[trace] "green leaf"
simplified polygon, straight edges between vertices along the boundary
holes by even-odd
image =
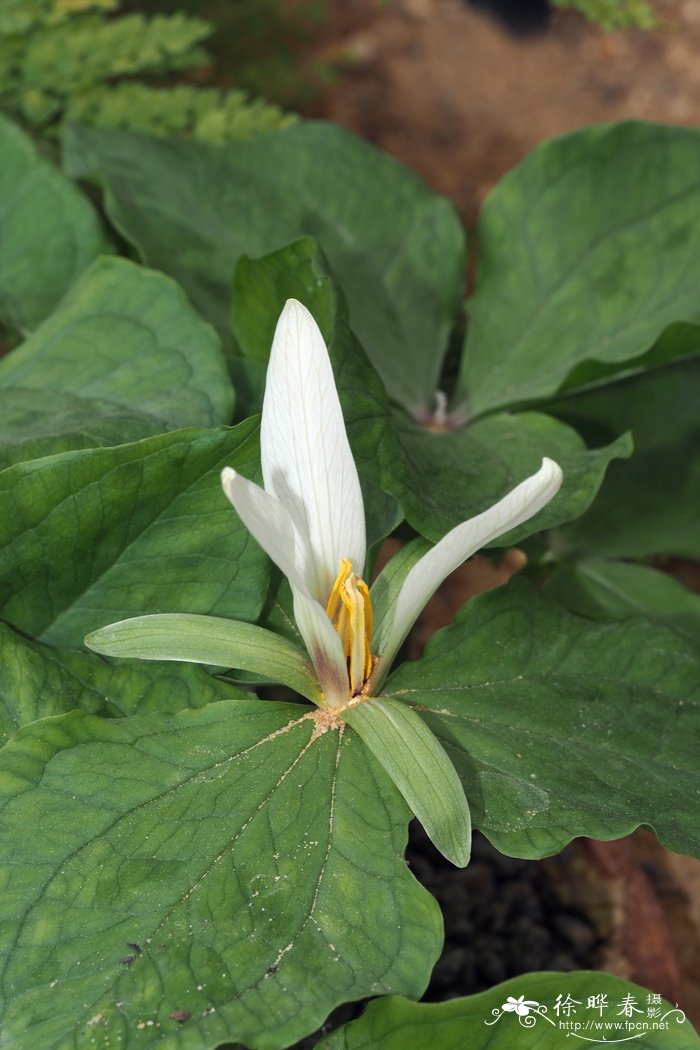
[[[456,866],[464,867],[469,863],[471,847],[471,824],[468,804],[458,776],[443,748],[421,718],[408,706],[399,702],[379,697],[344,709],[341,717],[356,731],[370,751],[391,778],[439,851]]]
[[[3,618],[22,631],[57,646],[81,647],[85,633],[116,620],[153,611],[210,613],[238,619],[255,619],[263,606],[268,577],[268,562],[223,496],[218,473],[227,464],[252,477],[258,470],[258,423],[254,418],[232,429],[184,430],[115,448],[69,452],[10,467],[0,473],[0,612]]]
[[[68,288],[98,254],[109,249],[92,206],[69,180],[37,152],[31,141],[4,117],[0,117],[0,151],[2,155],[0,170],[0,320],[22,331],[31,330],[53,310]]]
[[[510,545],[533,533],[579,516],[593,501],[611,460],[630,455],[631,442],[624,436],[601,448],[588,449],[575,431],[549,416],[540,413],[526,412],[515,414],[501,413],[478,420],[458,430],[443,432],[430,431],[402,418],[400,435],[407,461],[403,504],[407,519],[422,534],[435,541],[456,525],[493,505],[516,485],[538,469],[544,456],[554,459],[563,468],[564,480],[560,492],[539,514],[494,543],[498,546]]]
[[[278,318],[287,299],[296,297],[313,313],[328,346],[349,439],[362,482],[369,544],[382,539],[397,526],[402,516],[396,500],[390,493],[400,493],[404,464],[393,421],[391,406],[383,385],[349,326],[344,298],[334,282],[322,253],[313,238],[305,238],[259,259],[241,258],[236,269],[232,323],[237,347],[247,359],[266,366]],[[264,378],[260,368],[259,401],[261,405]]]
[[[104,655],[149,660],[174,660],[241,669],[265,676],[265,680],[283,683],[318,704],[321,700],[319,685],[306,654],[287,640],[261,627],[238,621],[214,617],[182,614],[164,614],[138,617],[112,624],[88,635],[84,643],[91,649]]]
[[[560,1050],[571,1038],[596,1046],[630,1042],[640,1050],[700,1050],[700,1039],[681,1010],[640,986],[603,972],[527,973],[478,994],[438,1003],[417,1003],[393,996],[373,1000],[359,1019],[323,1037],[315,1050],[424,1050],[428,1046],[441,1050],[542,1050]],[[527,1015],[519,1016],[512,1010],[504,1010],[504,1005],[522,998],[533,1003]],[[629,1022],[625,1002],[632,1008],[633,1035],[624,1025]],[[587,1000],[598,996],[601,1007],[591,1007]],[[649,1013],[649,1002],[657,1003],[658,1013]],[[569,1001],[569,1014],[562,1003]],[[555,1009],[559,997],[559,1013]]]
[[[107,716],[174,712],[188,707],[197,708],[218,700],[234,700],[247,697],[227,683],[212,677],[198,667],[158,664],[110,663],[91,654],[57,650],[24,638],[5,625],[0,624],[0,746],[15,733],[17,729],[34,721],[76,709]]]
[[[0,361],[0,404],[10,407],[10,419],[4,418],[0,435],[10,445],[0,450],[0,456],[6,462],[81,447],[118,443],[185,426],[203,426],[230,422],[234,396],[215,332],[195,314],[181,290],[167,277],[118,258],[103,258],[92,265],[58,308],[23,345]]]
[[[595,390],[599,391],[610,385],[687,358],[696,356],[700,350],[700,326],[692,323],[674,323],[667,327],[651,348],[642,354],[624,362],[604,363],[588,360],[578,366],[570,373],[555,399],[547,401],[547,407],[558,409],[561,404],[566,404],[565,398],[577,397]],[[612,425],[609,419],[607,425]]]
[[[265,1050],[285,1047],[317,1027],[338,1002],[395,991],[413,997],[422,994],[441,946],[441,921],[436,903],[411,875],[402,858],[407,836],[407,811],[397,791],[354,734],[325,728],[307,707],[249,700],[170,715],[108,720],[75,713],[28,726],[0,752],[1,815],[7,863],[3,897],[2,1013],[5,1039],[18,1050],[57,1050],[99,1039],[111,1046],[141,1047],[153,1040],[204,1050],[229,1040]]]
[[[691,593],[670,575],[646,566],[597,558],[589,558],[560,568],[547,580],[546,593],[572,611],[594,619],[623,619],[641,615],[663,624],[699,643],[700,639],[700,596]]]
[[[31,389],[16,389],[9,386],[0,388],[0,469],[18,463],[80,448],[108,447],[151,436],[155,430],[164,429],[151,418],[138,411],[114,403],[55,391],[48,396]]]
[[[620,362],[646,351],[670,322],[700,320],[697,290],[700,273],[700,228],[695,220],[700,208],[700,132],[680,127],[630,122],[584,128],[541,145],[499,183],[484,204],[478,223],[479,267],[476,290],[469,306],[470,324],[460,384],[473,414],[554,394],[574,367],[586,360]]]
[[[628,428],[633,434],[635,452],[629,462],[613,464],[593,506],[584,516],[557,534],[554,547],[561,553],[581,552],[619,557],[646,557],[660,552],[700,559],[700,530],[698,526],[698,507],[700,503],[700,459],[696,453],[700,436],[700,355],[617,376],[609,382],[573,393],[549,406],[552,411],[587,435],[595,435],[599,441]],[[689,349],[688,333],[676,332],[683,350]],[[695,349],[700,351],[700,327],[694,327]]]
[[[326,342],[330,347],[341,312],[343,322],[347,323],[347,312],[345,304],[318,243],[312,237],[303,237],[282,248],[257,258],[244,255],[237,261],[233,286],[234,291],[231,324],[236,346],[243,355],[267,365],[278,318],[286,299],[297,298],[312,312]]]
[[[543,599],[525,580],[513,580],[509,585],[469,601],[450,627],[434,636],[420,661],[402,665],[388,680],[384,694],[413,705],[440,740],[462,777],[475,823],[502,852],[521,857],[539,857],[559,851],[575,835],[611,840],[647,823],[667,847],[690,854],[700,853],[696,809],[700,780],[695,741],[700,727],[700,660],[697,649],[669,630],[641,619],[605,625],[582,619]]]
[[[75,126],[67,129],[65,159],[68,171],[75,176],[99,176],[106,188],[106,207],[114,225],[137,246],[145,262],[176,277],[198,309],[224,333],[228,330],[228,304],[235,263],[242,254],[261,256],[305,235],[316,237],[347,297],[351,324],[392,396],[411,411],[430,407],[463,285],[465,239],[453,204],[429,191],[414,174],[353,135],[333,125],[307,122],[230,146],[212,147],[182,140],[172,141]]]

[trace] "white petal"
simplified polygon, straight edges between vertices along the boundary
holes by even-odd
[[[279,499],[289,512],[300,544],[307,545],[311,592],[324,605],[338,574],[342,557],[350,559],[356,572],[363,574],[366,550],[364,510],[358,475],[350,448],[327,349],[317,325],[309,311],[296,300],[288,300],[277,324],[270,356],[262,414],[261,453],[265,490]]]
[[[295,620],[313,662],[325,700],[332,707],[342,707],[349,699],[349,682],[347,666],[340,639],[323,607],[315,600],[293,587]]]
[[[305,589],[302,558],[297,555],[295,535],[289,514],[280,501],[266,492],[259,486],[243,477],[230,467],[222,469],[221,478],[223,489],[244,524],[262,548],[288,578],[293,585]]]
[[[395,603],[392,623],[386,638],[386,642],[373,676],[375,683],[380,684],[403,641],[425,605],[444,579],[468,558],[486,544],[530,518],[545,506],[559,490],[562,480],[562,471],[554,461],[545,458],[539,471],[524,481],[490,509],[455,527],[414,565],[407,575]]]

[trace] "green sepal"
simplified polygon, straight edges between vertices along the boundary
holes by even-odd
[[[373,582],[370,591],[374,622],[374,629],[371,648],[373,652],[382,653],[386,637],[392,624],[394,606],[407,575],[413,566],[430,550],[432,545],[421,537],[416,537],[400,548],[390,559]]]
[[[109,625],[87,635],[84,643],[91,649],[106,656],[152,660],[171,660],[235,668],[264,675],[266,679],[280,682],[317,704],[322,703],[322,695],[308,660],[300,650],[289,641],[259,626],[239,621],[202,615],[173,613],[135,617]]]
[[[341,716],[356,731],[372,754],[392,780],[438,850],[457,867],[464,867],[469,863],[471,844],[471,822],[469,808],[460,779],[444,749],[422,719],[413,709],[399,701],[377,698],[344,709]]]

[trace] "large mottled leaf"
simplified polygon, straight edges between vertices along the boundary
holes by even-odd
[[[109,250],[97,217],[89,202],[67,178],[37,152],[33,144],[10,122],[0,117],[0,297],[0,318],[9,325],[22,331],[31,330],[52,311],[72,283],[100,252]]]
[[[197,612],[251,620],[260,614],[267,586],[268,562],[230,507],[220,488],[219,471],[228,464],[253,477],[258,469],[258,424],[254,418],[232,429],[184,430],[115,448],[69,452],[10,467],[0,473],[0,610],[3,618],[22,631],[57,646],[80,647],[85,634],[112,621],[149,612]]]
[[[559,531],[555,541],[558,550],[623,557],[646,557],[659,552],[700,559],[700,403],[700,355],[614,376],[612,380],[572,394],[550,405],[551,410],[585,434],[603,441],[627,428],[632,432],[635,450],[629,462],[613,464],[592,508],[576,522]],[[700,327],[695,328],[696,350],[700,350]],[[687,348],[689,340],[680,333],[682,347]]]
[[[147,437],[166,428],[137,410],[108,401],[54,391],[49,396],[30,389],[0,388],[0,468],[46,455],[82,448],[108,447]]]
[[[700,722],[700,660],[696,649],[670,630],[643,620],[601,624],[582,619],[545,600],[526,581],[516,580],[509,585],[470,601],[451,626],[433,638],[420,661],[403,665],[389,678],[384,694],[411,704],[423,715],[461,773],[474,822],[502,852],[524,857],[540,857],[557,851],[579,834],[606,840],[622,836],[642,824],[650,825],[664,844],[680,852],[700,853],[696,813],[700,774],[696,743]]]
[[[107,662],[91,654],[57,650],[25,638],[0,623],[0,744],[4,744],[19,728],[31,722],[77,709],[91,713],[114,716],[151,712],[166,713],[189,707],[198,708],[218,700],[241,700],[245,695],[229,684],[212,677],[201,668],[160,663]]]
[[[698,288],[700,281],[700,132],[686,128],[633,122],[590,127],[542,144],[497,185],[485,204],[478,222],[479,266],[476,289],[468,310],[471,318],[461,377],[462,390],[474,413],[554,394],[574,367],[587,360],[618,362],[644,353],[671,322],[700,320]]]
[[[384,997],[371,1002],[362,1017],[326,1036],[317,1044],[316,1050],[385,1050],[491,1050],[559,1050],[573,1041],[596,1046],[629,1043],[639,1050],[700,1050],[700,1039],[681,1010],[658,994],[607,973],[580,971],[561,973],[553,972],[524,974],[478,994],[438,1003],[417,1003],[398,997]]]
[[[559,494],[536,516],[496,543],[500,546],[518,541],[530,534],[576,517],[586,509],[594,498],[611,460],[629,455],[632,443],[624,436],[600,448],[588,449],[573,429],[544,414],[530,412],[514,414],[501,413],[478,420],[458,430],[440,432],[422,428],[402,417],[400,434],[406,457],[404,508],[408,521],[424,535],[435,541],[457,524],[493,505],[520,482],[539,469],[543,456],[555,460],[563,470],[564,480]]]
[[[345,302],[315,241],[305,238],[257,260],[242,257],[236,269],[233,322],[236,345],[247,361],[266,367],[277,320],[287,298],[297,298],[311,311],[321,330],[329,350],[348,435],[363,487],[369,544],[384,537],[398,524],[401,514],[396,500],[387,493],[400,493],[403,459],[395,430],[390,403],[382,383],[348,324]],[[261,381],[258,394],[261,401],[263,388]]]
[[[692,593],[670,575],[647,566],[601,558],[588,558],[561,567],[547,580],[546,593],[576,613],[596,619],[622,619],[638,616],[644,616],[664,624],[700,644],[700,596]]]
[[[700,325],[688,322],[678,322],[669,325],[649,350],[631,359],[609,363],[587,360],[583,362],[570,373],[554,399],[554,404],[558,404],[562,398],[576,396],[605,386],[687,358],[696,356],[700,351]],[[552,398],[547,403],[552,404]]]
[[[0,361],[0,407],[2,411],[0,461],[7,463],[74,448],[116,444],[185,426],[204,426],[231,421],[233,394],[218,339],[212,328],[198,317],[179,288],[169,278],[119,258],[102,258],[85,273],[58,308],[23,345]]]
[[[234,266],[240,254],[263,255],[307,234],[318,239],[347,297],[352,325],[392,396],[414,412],[431,404],[463,284],[464,237],[453,205],[428,190],[413,173],[353,135],[333,125],[309,122],[224,147],[81,127],[70,128],[66,138],[66,166],[74,176],[99,176],[106,188],[106,207],[113,222],[138,248],[145,261],[177,278],[202,313],[226,333]]]
[[[26,727],[0,753],[1,824],[7,865],[3,884],[3,953],[0,981],[4,1039],[18,1050],[61,1050],[68,1046],[146,1047],[155,1039],[164,1046],[206,1050],[228,1040],[265,1050],[284,1047],[316,1028],[338,1002],[385,993],[422,994],[441,945],[441,921],[436,903],[413,878],[402,859],[409,813],[393,786],[353,732],[330,729],[307,708],[252,700],[211,705],[203,710],[111,720],[73,713]]]

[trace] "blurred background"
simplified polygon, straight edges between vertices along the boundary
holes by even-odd
[[[219,143],[248,137],[293,120],[293,114],[326,118],[360,134],[420,173],[434,189],[451,197],[469,224],[489,188],[539,141],[592,122],[639,119],[695,125],[700,119],[700,0],[266,0],[4,0],[0,5],[0,107],[40,138],[54,139],[64,118],[160,134],[185,133]]]
[[[590,123],[637,119],[696,125],[700,122],[700,0],[654,0],[652,11],[656,27],[606,30],[571,7],[557,7],[539,0],[474,0],[392,0],[343,0],[331,5],[328,35],[316,57],[340,67],[344,74],[313,102],[313,111],[360,133],[419,172],[436,190],[453,198],[467,221],[472,221],[488,189],[540,141]],[[612,22],[639,18],[644,23],[639,5],[616,3],[581,4]]]

